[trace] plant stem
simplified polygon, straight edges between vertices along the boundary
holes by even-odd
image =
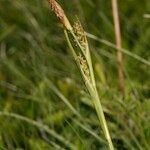
[[[120,27],[119,18],[118,9],[117,0],[112,0],[112,10],[114,23],[115,33],[116,42],[116,46],[118,50],[117,53],[118,69],[119,82],[120,90],[123,97],[125,94],[125,83],[124,74],[123,59],[123,54],[121,50],[120,51],[121,47],[121,34]]]
[[[76,62],[81,72],[83,79],[88,90],[90,94],[93,101],[96,112],[100,123],[100,128],[101,126],[103,131],[108,144],[109,150],[114,150],[113,144],[110,136],[106,121],[102,107],[99,96],[97,91],[95,79],[94,74],[91,58],[89,49],[88,47],[87,52],[85,56],[89,67],[91,78],[91,83],[84,74],[84,73],[79,63],[78,65],[78,62]],[[72,52],[75,60],[76,60],[77,56],[73,47],[71,43],[66,30],[64,30],[64,31],[68,45]],[[78,44],[80,48],[82,48],[79,42],[77,41],[77,45]],[[76,37],[75,40],[78,40],[77,39]],[[75,35],[72,36],[75,37]]]
[[[109,150],[114,150],[113,144],[110,136],[106,121],[102,107],[102,105],[101,105],[99,97],[97,91],[95,91],[95,95],[93,92],[94,96],[93,94],[93,100],[96,111],[100,122],[100,124],[104,133],[106,139],[108,143]]]

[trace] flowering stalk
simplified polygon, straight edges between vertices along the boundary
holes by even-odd
[[[113,144],[110,136],[106,121],[103,111],[99,96],[97,91],[93,68],[88,43],[85,32],[82,27],[78,19],[77,21],[76,21],[73,27],[72,27],[63,10],[59,4],[54,0],[49,0],[49,3],[52,9],[60,21],[63,25],[65,29],[64,32],[70,49],[77,64],[83,78],[84,82],[93,102],[98,118],[100,122],[100,126],[101,126],[108,144],[109,150],[114,150]],[[71,34],[74,40],[79,48],[79,51],[75,50],[73,45],[71,42],[67,32],[68,30]]]

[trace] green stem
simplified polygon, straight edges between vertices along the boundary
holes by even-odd
[[[100,122],[100,124],[104,133],[106,139],[108,143],[108,146],[110,150],[114,150],[113,144],[111,138],[111,136],[110,136],[106,121],[102,107],[101,102],[100,104],[100,100],[98,94],[96,89],[95,93],[91,93],[93,96],[92,95],[94,104],[99,120]]]
[[[107,125],[103,110],[100,100],[97,89],[95,80],[93,68],[92,63],[90,52],[89,47],[87,49],[87,58],[89,65],[90,72],[92,80],[94,91],[92,90],[94,92],[90,93],[93,98],[94,105],[99,119],[100,123],[101,126],[105,136],[108,143],[109,148],[110,150],[114,150],[113,144],[111,138]]]
[[[69,38],[68,34],[66,30],[64,30],[65,38],[66,36],[67,43],[70,49],[75,60],[76,60],[77,56],[77,54],[76,54],[74,49],[69,39]]]
[[[70,31],[73,37],[76,41],[81,51],[85,57],[85,58],[87,61],[89,68],[91,79],[91,81],[87,78],[82,69],[79,63],[77,62],[76,62],[81,72],[83,79],[88,90],[93,100],[94,105],[98,118],[100,122],[100,126],[101,126],[103,131],[108,144],[109,150],[114,150],[113,144],[110,136],[106,121],[102,107],[97,90],[96,85],[94,74],[92,63],[89,47],[87,47],[86,51],[83,51],[83,49],[78,40],[76,36],[73,32],[74,31]],[[64,30],[64,31],[67,41],[68,44],[70,49],[71,50],[73,55],[76,61],[77,56],[78,57],[72,45],[68,36],[68,34],[66,30]]]

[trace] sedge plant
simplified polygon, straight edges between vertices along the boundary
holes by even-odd
[[[70,23],[61,6],[54,0],[49,0],[49,3],[52,9],[64,27],[64,31],[68,45],[72,53],[74,59],[80,71],[86,87],[93,101],[94,106],[99,120],[100,126],[102,128],[105,138],[106,138],[109,150],[114,150],[113,144],[111,138],[106,121],[102,107],[98,93],[95,80],[93,68],[91,58],[88,42],[86,36],[86,34],[81,25],[80,21],[77,19],[73,26]],[[70,39],[73,38],[73,41],[75,41],[75,45]]]

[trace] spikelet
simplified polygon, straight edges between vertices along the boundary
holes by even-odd
[[[86,49],[88,44],[85,32],[78,18],[77,19],[77,20],[74,24],[73,28],[76,35],[80,44],[85,51]]]
[[[70,23],[65,14],[65,13],[59,4],[54,0],[48,0],[51,7],[52,11],[54,11],[54,13],[55,13],[57,17],[63,25],[67,30],[72,30],[71,24]]]
[[[88,80],[90,80],[90,76],[89,67],[88,67],[86,59],[80,54],[79,55],[77,58],[77,60],[76,60],[79,65],[80,65],[81,69]]]

